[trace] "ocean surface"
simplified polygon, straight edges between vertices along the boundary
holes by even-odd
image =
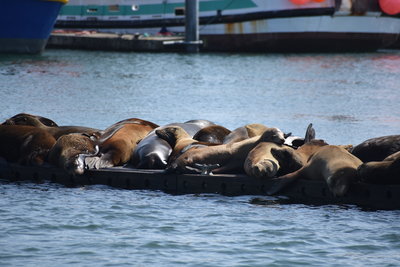
[[[208,119],[232,130],[249,123],[262,123],[302,137],[309,123],[313,123],[317,136],[332,144],[357,144],[369,138],[400,133],[400,51],[384,50],[373,53],[347,54],[238,54],[204,53],[195,55],[180,53],[127,53],[88,51],[56,50],[47,49],[41,56],[0,55],[0,122],[22,111],[47,117],[62,125],[82,125],[103,129],[118,121],[133,117],[149,120],[160,125],[194,119]],[[131,191],[102,186],[91,186],[68,188],[56,184],[12,183],[0,179],[0,266],[400,266],[400,211],[368,211],[356,206],[283,204],[263,196],[249,196],[231,197],[209,194],[175,196],[156,191]]]

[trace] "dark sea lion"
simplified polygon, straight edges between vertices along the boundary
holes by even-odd
[[[129,161],[136,146],[149,132],[158,127],[159,126],[151,122],[135,118],[131,118],[116,123],[106,129],[99,139],[98,143],[100,150],[100,156],[86,157],[85,162],[88,168],[95,168],[97,169],[123,165]]]
[[[358,169],[358,173],[361,181],[368,183],[381,184],[400,184],[400,151],[389,156],[382,161],[373,161],[361,164]]]
[[[3,124],[8,125],[28,125],[37,127],[43,129],[47,131],[51,134],[57,139],[61,136],[65,134],[74,133],[84,133],[90,135],[97,132],[101,130],[88,127],[80,126],[59,126],[54,122],[50,119],[35,115],[24,113],[20,113],[6,120]]]
[[[165,169],[168,163],[168,159],[172,149],[168,142],[160,138],[156,134],[154,129],[142,140],[138,144],[134,150],[131,161],[130,162],[134,167],[142,169]],[[204,120],[193,120],[186,123],[173,123],[157,128],[158,129],[162,129],[163,127],[174,126],[179,126],[183,128],[190,136],[194,136],[198,131],[204,127],[210,126],[211,122]]]
[[[95,136],[89,136],[85,134],[75,133],[70,133],[72,134],[67,134],[60,137],[52,148],[50,149],[47,160],[51,164],[60,167],[67,171],[67,173],[74,175],[81,175],[84,173],[85,167],[84,161],[85,157],[95,155],[97,154],[99,150],[97,144],[96,145],[97,137]]]
[[[11,162],[14,162],[25,165],[42,165],[44,162],[50,149],[56,142],[55,138],[45,130],[33,126],[17,125],[0,125],[0,156]]]
[[[351,153],[356,156],[364,162],[377,161],[381,161],[390,155],[400,150],[400,135],[391,135],[389,136],[385,136],[374,138],[369,139],[363,142],[356,146],[352,149]]]
[[[254,123],[256,124],[248,124],[244,126],[237,128],[227,135],[224,139],[223,144],[225,144],[237,142],[250,138],[261,135],[263,133],[268,129],[268,127],[262,124]]]
[[[279,192],[290,184],[299,179],[318,180],[325,180],[329,188],[333,195],[338,197],[343,196],[346,194],[351,184],[357,180],[357,169],[363,162],[342,147],[330,145],[325,145],[318,149],[310,158],[306,165],[296,171],[280,177],[276,178],[274,185],[266,192],[271,195]]]
[[[199,166],[204,165],[213,165],[220,164],[219,168],[214,170],[215,173],[220,173],[238,171],[243,171],[243,165],[246,158],[251,149],[252,149],[261,142],[273,142],[279,144],[283,144],[284,140],[284,135],[278,128],[267,128],[261,136],[252,137],[239,142],[205,147],[195,147],[186,151],[173,162],[169,168],[170,170],[184,173],[196,171],[200,171]]]
[[[4,122],[1,124],[6,125],[24,125],[40,127],[46,126],[49,127],[57,127],[58,125],[52,120],[48,118],[36,115],[34,115],[26,113],[19,113],[8,119]]]
[[[198,125],[196,126],[200,127],[200,129],[210,126],[215,125],[215,123],[208,120],[200,119],[193,119],[195,120],[190,120],[183,123],[188,124],[193,124]]]
[[[224,140],[224,139],[231,131],[228,129],[222,126],[218,125],[213,125],[204,128],[198,131],[193,137],[193,139],[203,142],[218,144],[222,144]]]

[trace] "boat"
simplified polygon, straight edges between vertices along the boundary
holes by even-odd
[[[41,53],[44,49],[60,10],[62,6],[68,2],[68,0],[1,0],[1,8],[2,14],[0,17],[0,53],[19,53],[34,54]]]
[[[203,43],[201,50],[218,51],[283,52],[358,51],[372,51],[390,46],[399,39],[400,29],[400,0],[267,0],[199,0],[199,30],[200,38]],[[63,29],[106,31],[116,33],[153,34],[184,34],[185,12],[185,0],[179,0],[71,0],[61,10],[56,22],[56,28]]]

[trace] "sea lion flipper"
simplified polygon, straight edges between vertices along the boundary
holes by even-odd
[[[219,168],[221,166],[218,164],[200,164],[196,163],[195,166],[196,167],[201,170],[201,175],[213,175],[212,170]]]
[[[310,123],[307,128],[305,136],[304,143],[308,143],[312,140],[315,139],[315,130],[312,126],[314,125],[311,123]]]

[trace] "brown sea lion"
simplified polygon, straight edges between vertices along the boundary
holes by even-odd
[[[88,156],[96,155],[99,150],[96,144],[97,138],[96,136],[89,136],[85,134],[75,133],[70,133],[72,134],[67,134],[60,137],[52,148],[50,149],[47,160],[49,163],[64,169],[70,174],[75,175],[79,175],[83,174],[85,169],[84,158]]]
[[[400,151],[389,156],[382,161],[373,161],[361,164],[358,169],[358,173],[361,181],[368,183],[381,184],[400,184]]]
[[[332,194],[339,197],[345,195],[351,184],[357,180],[357,169],[363,162],[340,146],[327,145],[320,148],[316,152],[303,167],[296,171],[280,177],[276,178],[274,185],[266,192],[271,195],[279,192],[290,184],[299,179],[318,180],[325,180]]]
[[[284,140],[284,134],[278,128],[268,128],[261,136],[257,136],[238,142],[213,146],[203,147],[194,147],[186,151],[181,155],[170,165],[169,170],[172,170],[180,172],[188,172],[199,171],[200,166],[214,165],[219,164],[219,168],[214,170],[215,173],[220,173],[236,171],[243,171],[243,165],[246,158],[251,149],[252,149],[261,142],[273,142],[279,144],[283,144]]]
[[[42,165],[44,162],[50,149],[56,142],[55,138],[45,130],[33,126],[17,125],[0,125],[0,156],[11,162],[14,162],[25,165]]]
[[[325,141],[316,139],[314,139],[304,144],[297,149],[294,149],[285,145],[278,145],[271,143],[265,142],[259,144],[251,151],[246,159],[244,167],[247,175],[258,177],[271,178],[276,175],[281,176],[297,170],[305,165],[310,157],[323,146],[328,145]]]
[[[193,137],[193,139],[203,142],[218,144],[222,144],[226,136],[232,132],[228,129],[222,126],[218,125],[213,125],[204,128],[198,131]]]
[[[223,144],[225,144],[237,142],[250,138],[257,136],[259,136],[265,132],[268,128],[268,127],[262,124],[255,123],[253,124],[248,124],[244,126],[237,128],[227,135],[224,139]]]
[[[271,178],[277,175],[278,171],[282,171],[281,164],[288,162],[296,162],[294,161],[284,161],[280,162],[271,152],[271,149],[281,150],[283,149],[294,150],[292,147],[284,146],[269,142],[261,142],[249,152],[244,163],[244,170],[247,175],[262,178]],[[291,172],[296,170],[296,168],[292,169],[292,168],[288,171],[283,173]],[[301,164],[297,169],[301,167]]]
[[[292,139],[288,144],[288,138],[285,138],[285,146],[273,144],[273,143],[264,142],[257,145],[249,154],[246,159],[244,166],[245,172],[250,176],[269,178],[279,175],[280,176],[297,170],[303,166],[311,155],[322,145],[326,144],[324,141],[315,139],[315,131],[310,123],[307,128],[306,133],[304,138],[296,137],[298,138]],[[296,149],[298,145],[301,149]]]
[[[369,139],[363,142],[356,146],[352,149],[351,153],[356,156],[364,162],[377,161],[381,161],[390,155],[400,150],[400,135],[391,135],[389,136],[385,136],[374,138]]]
[[[85,162],[88,168],[96,168],[96,169],[116,166],[120,166],[128,162],[130,159],[134,149],[139,141],[143,139],[149,132],[158,127],[159,126],[151,122],[135,118],[131,118],[116,123],[106,129],[100,137],[98,142],[100,150],[100,156],[86,157]]]
[[[28,125],[37,127],[46,130],[51,134],[57,139],[61,136],[65,134],[74,133],[85,133],[89,135],[101,132],[99,129],[81,126],[59,126],[54,122],[50,119],[35,115],[24,113],[20,113],[6,120],[3,124],[6,125]]]

